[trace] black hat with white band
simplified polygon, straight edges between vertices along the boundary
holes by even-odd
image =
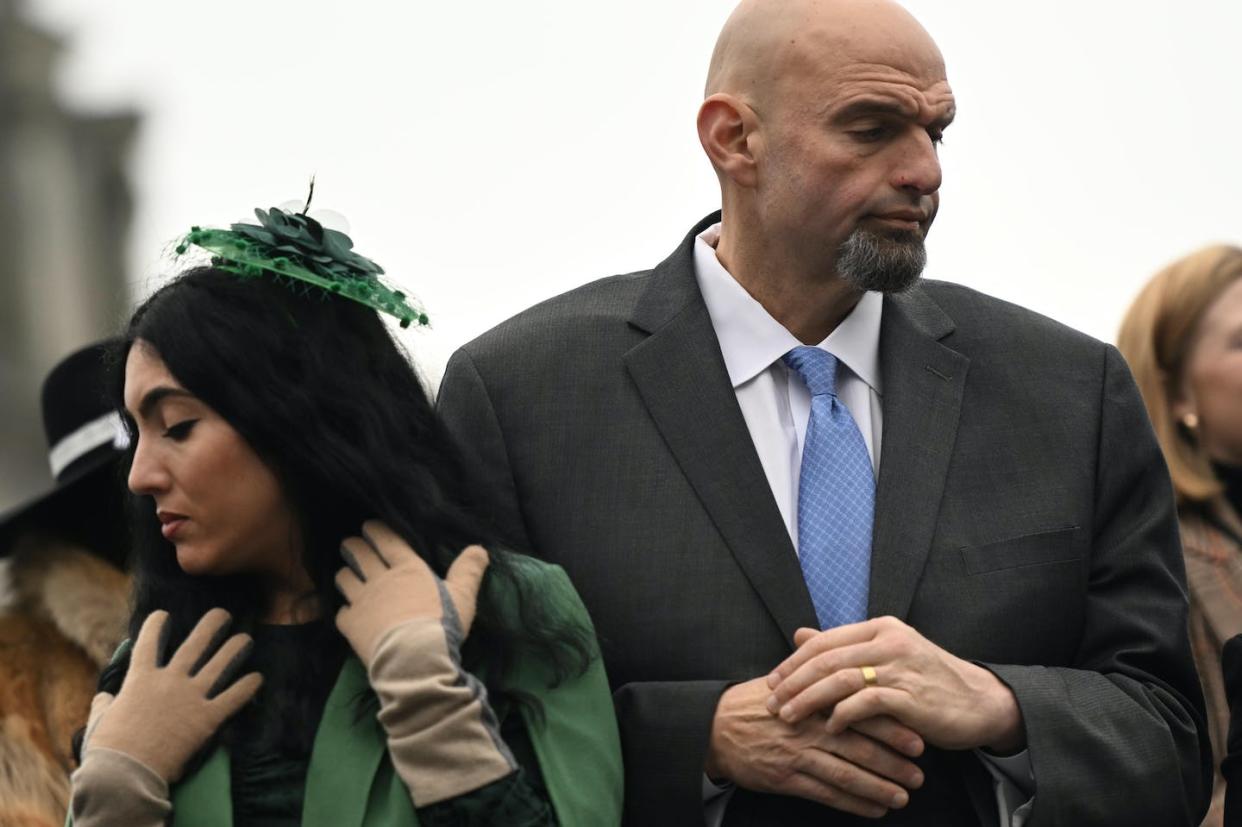
[[[86,346],[61,360],[50,372],[42,388],[42,413],[49,450],[49,463],[55,482],[53,488],[0,516],[0,555],[6,552],[20,531],[35,526],[80,540],[91,540],[102,532],[115,533],[121,522],[121,495],[116,463],[128,448],[128,433],[108,397],[105,358],[116,342],[109,340]],[[109,549],[115,545],[113,537],[99,537],[100,545]]]

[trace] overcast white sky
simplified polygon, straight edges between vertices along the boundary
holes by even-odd
[[[696,220],[719,205],[716,183],[695,136],[694,119],[708,56],[732,0],[545,0],[417,3],[218,0],[205,4],[147,0],[27,0],[33,17],[69,39],[59,83],[65,99],[85,109],[137,108],[146,118],[131,166],[138,208],[129,258],[138,294],[171,270],[161,250],[192,224],[221,224],[247,216],[251,208],[302,198],[310,173],[317,175],[316,205],[346,215],[358,248],[428,305],[434,328],[406,338],[426,373],[436,381],[454,348],[525,306],[600,276],[649,267],[667,255]],[[1042,0],[908,0],[908,6],[940,43],[958,103],[958,120],[946,135],[941,212],[929,238],[929,276],[956,281],[1023,304],[1107,340],[1142,281],[1164,263],[1205,242],[1242,242],[1242,48],[1242,1]]]

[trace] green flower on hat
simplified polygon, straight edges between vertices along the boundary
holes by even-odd
[[[379,277],[385,272],[378,264],[354,252],[352,239],[343,232],[327,228],[306,214],[289,212],[275,207],[269,210],[255,209],[259,224],[235,223],[228,230],[194,227],[177,247],[177,253],[183,255],[192,244],[213,253],[213,265],[244,277],[255,277],[266,273],[319,287],[327,292],[345,297],[398,318],[403,329],[415,322],[424,326],[430,324],[426,313],[412,304],[405,294],[388,286]]]

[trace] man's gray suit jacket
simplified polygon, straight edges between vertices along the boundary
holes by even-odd
[[[956,285],[928,281],[885,300],[880,343],[884,421],[872,554],[869,616],[895,615],[950,652],[986,665],[1014,690],[1024,717],[1037,791],[1031,825],[1195,825],[1206,806],[1211,775],[1202,697],[1186,637],[1187,600],[1170,484],[1139,395],[1117,350],[1036,314]],[[693,240],[718,214],[697,225],[673,254],[653,270],[603,279],[529,309],[458,350],[448,365],[438,402],[442,420],[462,449],[482,508],[514,546],[565,567],[593,616],[614,691],[626,763],[626,823],[640,825],[702,823],[701,780],[713,711],[729,684],[766,674],[792,651],[792,634],[816,619],[799,563],[743,419],[693,270]],[[975,755],[931,749],[921,760],[927,783],[884,824],[995,824],[998,816],[989,777]],[[851,824],[856,820],[807,802],[738,790],[726,812],[726,824]]]

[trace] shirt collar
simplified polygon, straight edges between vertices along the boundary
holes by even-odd
[[[737,282],[716,257],[715,246],[719,240],[721,224],[717,223],[697,236],[694,250],[696,277],[720,345],[731,383],[736,388],[748,382],[801,343]],[[817,346],[831,353],[872,389],[881,394],[878,364],[878,350],[883,298],[879,292],[866,292],[846,318]]]

